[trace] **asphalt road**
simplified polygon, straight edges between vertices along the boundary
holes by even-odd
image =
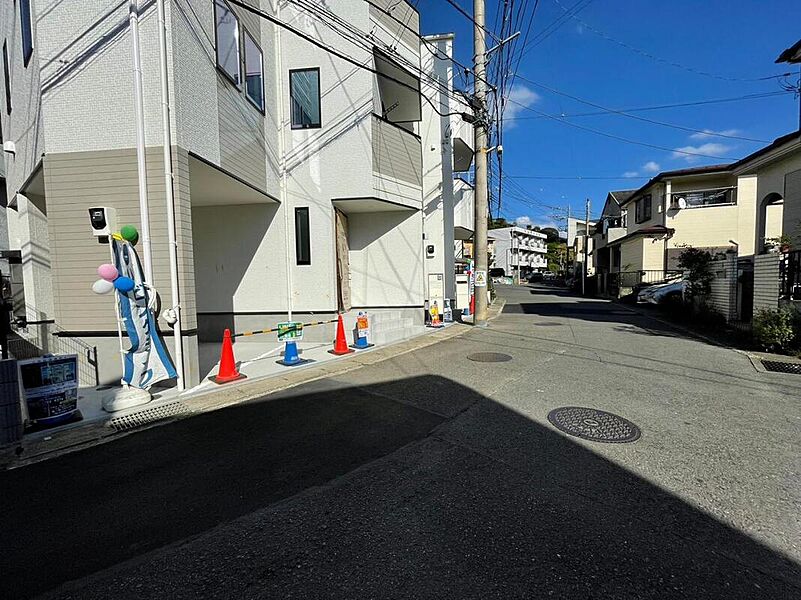
[[[150,430],[39,465],[0,474],[4,510],[0,514],[0,598],[12,598],[50,590],[51,598],[801,598],[801,377],[757,372],[743,354],[693,339],[616,304],[579,299],[550,288],[506,287],[499,291],[509,301],[503,315],[482,329],[396,358],[243,405]],[[564,435],[547,422],[548,411],[561,406],[589,406],[621,415],[642,427],[642,437],[632,444],[602,444]],[[479,364],[466,358],[474,352],[505,352],[511,361]]]

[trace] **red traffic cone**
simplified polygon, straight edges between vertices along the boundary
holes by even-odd
[[[342,315],[340,314],[338,318],[336,337],[334,343],[334,348],[328,352],[337,355],[342,355],[355,352],[354,350],[348,347],[347,341],[346,339]]]
[[[224,334],[222,345],[219,371],[217,375],[210,379],[216,383],[220,384],[246,378],[246,376],[237,371],[233,350],[232,342],[232,338],[230,330],[226,328]]]

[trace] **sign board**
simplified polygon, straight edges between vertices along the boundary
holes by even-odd
[[[367,315],[362,315],[357,317],[356,322],[356,327],[357,337],[362,338],[368,337],[369,333],[369,323]]]
[[[475,281],[474,283],[475,287],[487,287],[487,272],[482,270],[477,270],[475,273]]]
[[[278,342],[291,341],[298,341],[303,339],[303,323],[299,322],[282,322],[277,324]]]
[[[22,393],[27,407],[28,417],[35,424],[51,425],[72,419],[77,411],[78,382],[77,355],[50,356],[18,361],[19,376]]]

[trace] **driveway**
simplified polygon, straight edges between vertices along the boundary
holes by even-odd
[[[801,377],[757,372],[743,354],[685,337],[652,319],[610,302],[580,299],[551,287],[505,287],[498,291],[508,301],[503,314],[486,328],[335,377],[1,475],[4,494],[1,597],[33,595],[51,588],[58,598],[793,598],[801,597],[801,461],[798,450],[801,439]],[[622,416],[640,427],[643,435],[634,443],[604,444],[562,434],[547,421],[548,412],[562,406],[593,407]],[[467,356],[487,352],[506,354],[505,362],[475,362]]]

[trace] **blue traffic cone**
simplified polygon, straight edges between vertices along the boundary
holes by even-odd
[[[296,342],[292,341],[287,341],[285,346],[284,357],[277,362],[286,366],[293,366],[307,361],[305,361],[300,358]]]

